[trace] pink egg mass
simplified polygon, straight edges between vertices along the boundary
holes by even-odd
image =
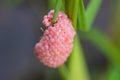
[[[49,67],[55,68],[60,66],[60,65],[64,64],[64,63],[67,59],[72,51],[73,45],[73,43],[74,37],[76,33],[72,25],[72,22],[71,21],[64,12],[59,12],[58,17],[55,23],[53,24],[51,23],[53,18],[54,12],[54,10],[52,10],[47,14],[49,15],[45,15],[43,20],[43,24],[46,28],[46,30],[45,30],[41,39],[35,46],[35,53],[36,55],[40,61],[41,62],[45,65]]]

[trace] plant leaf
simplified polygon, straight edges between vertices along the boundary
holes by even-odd
[[[86,28],[88,32],[90,30],[94,21],[99,9],[102,2],[102,0],[91,0],[88,6],[87,5],[86,16],[87,24],[87,28]]]
[[[92,29],[90,32],[82,34],[81,37],[84,38],[89,41],[95,45],[102,51],[103,51],[103,54],[115,65],[120,66],[120,52],[118,48],[107,38],[108,37],[103,34],[103,33],[96,29]]]
[[[82,31],[87,31],[88,29],[87,25],[86,24],[86,20],[85,11],[84,7],[83,0],[79,0],[79,4],[78,17],[78,28]]]
[[[74,0],[76,1],[73,0],[73,4],[72,2],[73,6],[73,10],[71,10],[71,13],[73,13],[72,16],[72,20],[74,28],[76,28],[77,24],[77,18],[79,5],[79,0]]]
[[[72,52],[70,56],[68,65],[70,73],[68,80],[89,80],[89,79],[88,75],[85,61],[81,46],[79,45],[79,41],[77,36],[76,35],[74,42],[74,47]]]
[[[53,18],[52,23],[55,23],[59,13],[61,6],[61,0],[57,0],[56,2],[56,6]]]
[[[61,75],[64,79],[67,79],[69,76],[69,72],[64,63],[63,65],[61,65],[58,69]]]

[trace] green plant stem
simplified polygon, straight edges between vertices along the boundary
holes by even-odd
[[[69,2],[68,0],[64,0],[65,2],[65,11],[69,18],[68,10]]]
[[[102,0],[90,0],[90,2],[87,7],[86,14],[87,26],[86,30],[89,31],[90,30],[95,19],[99,9],[102,2]]]
[[[68,80],[89,80],[88,72],[87,69],[85,60],[82,50],[81,45],[80,47],[78,36],[75,36],[74,43],[74,47],[72,52],[70,56],[68,65],[70,73]]]
[[[67,79],[69,74],[68,70],[64,64],[62,65],[58,68],[58,70],[59,72],[62,77],[66,80]]]
[[[65,0],[66,5],[65,3],[65,9],[68,16],[72,21],[73,8],[74,8],[73,5],[74,0]]]
[[[62,0],[62,9],[65,13],[66,12],[65,7],[65,0]]]
[[[73,14],[72,15],[72,20],[74,28],[76,28],[77,22],[77,18],[79,5],[79,0],[75,0],[74,2],[73,0],[73,10],[71,10]]]
[[[84,57],[81,46],[80,47],[78,36],[75,36],[74,45],[73,50],[70,56],[68,61],[69,75],[67,79],[68,80],[89,80],[88,72],[87,69]],[[80,0],[74,0],[76,1],[72,0],[66,0],[67,6],[66,8],[67,12],[68,15],[71,20],[72,20],[74,28],[76,28],[77,24],[78,9],[80,4],[79,3]],[[82,16],[85,14],[83,13],[84,14],[80,16]]]
[[[55,23],[58,16],[59,11],[61,7],[61,0],[57,0],[56,2],[56,6],[53,18],[52,23],[54,24]]]
[[[78,18],[78,26],[79,24],[78,28],[82,31],[87,31],[86,20],[87,19],[85,15],[85,11],[84,7],[83,0],[80,0],[79,3]]]
[[[75,1],[71,0],[66,1],[69,2],[68,9],[68,14],[71,16],[69,16],[72,21],[73,8],[73,2]]]
[[[113,65],[120,66],[120,52],[118,48],[106,37],[108,36],[106,36],[98,30],[96,29],[91,30],[90,32],[82,34],[81,37],[89,41],[95,45],[102,51],[103,51],[103,53],[110,61],[111,63],[112,61]]]
[[[65,6],[66,4],[65,9],[68,16],[71,20],[73,24],[74,28],[76,28],[77,20],[78,11],[79,5],[79,0],[65,0],[65,4],[66,2]]]

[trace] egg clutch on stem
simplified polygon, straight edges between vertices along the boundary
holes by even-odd
[[[54,10],[52,10],[47,14],[49,15],[45,15],[43,20],[43,24],[45,27],[46,28],[41,39],[35,46],[35,53],[38,58],[40,61],[41,62],[45,65],[49,67],[56,68],[63,64],[64,64],[64,63],[67,59],[72,51],[73,45],[73,43],[74,37],[76,33],[74,29],[71,21],[64,12],[60,11],[59,10],[58,16],[55,23],[53,24],[52,25],[52,21],[54,14]]]

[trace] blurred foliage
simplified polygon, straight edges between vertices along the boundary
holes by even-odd
[[[111,36],[116,45],[119,46],[120,49],[120,34],[119,36],[120,32],[120,21],[119,23],[120,19],[120,15],[119,17],[120,13],[120,0],[116,0],[115,2],[114,0],[114,3],[115,7],[114,5],[113,10],[111,14],[112,18],[110,21],[110,25],[109,23],[110,28],[108,29]]]
[[[26,0],[7,0],[5,1],[9,4],[7,5],[14,5],[12,6],[17,5],[18,5],[25,1]]]

